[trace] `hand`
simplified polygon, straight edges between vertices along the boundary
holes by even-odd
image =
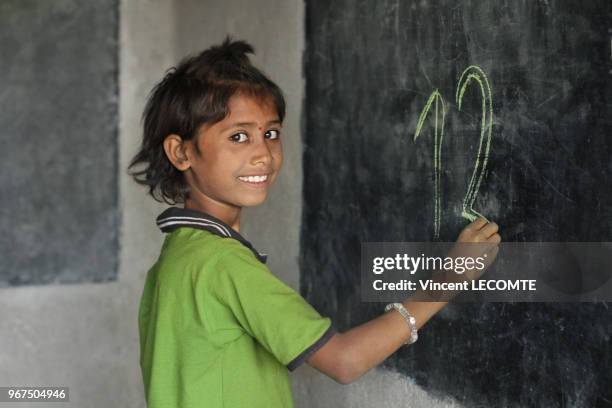
[[[475,258],[480,257],[485,257],[486,261],[484,262],[485,266],[482,270],[474,269],[467,271],[464,277],[471,280],[479,278],[494,261],[499,250],[498,245],[501,241],[501,237],[499,234],[499,226],[494,222],[487,221],[484,217],[480,217],[465,227],[459,235],[455,246],[451,252],[451,256],[460,257],[458,256]],[[472,244],[480,244],[478,245],[470,245]]]
[[[498,245],[501,241],[501,238],[498,232],[500,227],[494,222],[487,221],[484,217],[480,217],[465,227],[459,235],[457,241],[458,242],[487,243]]]
[[[445,269],[433,273],[432,280],[438,283],[447,283],[452,284],[468,282],[480,278],[496,258],[498,251],[498,245],[501,241],[498,225],[481,217],[470,224],[463,229],[454,245],[445,257],[454,259],[455,269]],[[448,290],[446,291],[423,291],[428,301],[451,301],[461,290]]]

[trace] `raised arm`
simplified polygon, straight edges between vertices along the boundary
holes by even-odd
[[[309,364],[338,382],[344,384],[351,383],[379,364],[392,354],[410,338],[410,328],[405,319],[395,309],[370,321],[355,327],[343,333],[336,334],[307,360]],[[459,236],[458,242],[488,242],[498,244],[501,239],[498,233],[498,225],[480,218],[467,226]],[[419,329],[440,310],[446,306],[448,302],[426,302],[404,301],[403,305],[416,320],[417,329]]]

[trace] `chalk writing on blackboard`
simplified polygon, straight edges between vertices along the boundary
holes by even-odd
[[[493,117],[493,103],[490,83],[484,71],[476,65],[472,65],[464,70],[458,82],[455,98],[458,110],[461,111],[465,92],[472,81],[478,85],[481,93],[482,109],[479,132],[479,144],[473,171],[463,200],[461,216],[469,221],[473,221],[479,217],[484,216],[473,208],[477,196],[486,170],[491,145]],[[446,114],[445,100],[436,88],[429,97],[418,119],[414,137],[415,142],[421,133],[426,119],[433,105],[434,109],[434,214],[434,240],[439,238],[441,219],[441,185],[442,163],[441,154],[444,135],[444,126]]]
[[[464,71],[459,81],[456,94],[456,101],[458,110],[461,110],[464,93],[471,80],[476,81],[480,87],[482,99],[482,115],[481,122],[479,146],[473,173],[471,177],[469,186],[463,202],[463,207],[462,216],[470,221],[473,221],[482,215],[473,209],[474,202],[478,193],[483,177],[485,173],[489,155],[492,132],[493,114],[492,95],[490,85],[486,75],[480,67],[472,65]],[[483,152],[483,141],[485,144]]]
[[[434,239],[439,238],[441,215],[441,188],[440,184],[441,176],[441,151],[444,132],[444,124],[446,113],[444,99],[437,89],[430,96],[424,108],[419,117],[414,137],[415,142],[420,134],[427,116],[433,103],[435,107],[434,138]]]

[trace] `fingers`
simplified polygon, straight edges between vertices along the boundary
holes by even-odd
[[[487,239],[487,241],[495,244],[499,244],[501,241],[501,236],[497,233],[495,233]]]
[[[494,222],[490,222],[483,217],[480,217],[465,227],[463,231],[460,234],[457,240],[459,242],[484,242],[496,245],[501,242],[501,237],[499,234],[499,228],[498,224]]]
[[[480,230],[480,229],[486,225],[487,225],[488,221],[483,217],[480,217],[467,226],[466,228],[472,229],[476,231]]]
[[[479,232],[485,239],[489,239],[493,234],[497,233],[499,229],[498,225],[494,222],[489,222],[481,228]]]
[[[487,221],[484,217],[480,217],[469,225],[467,228],[477,231],[478,235],[482,237],[485,241],[497,243],[501,242],[501,238],[498,233],[499,227],[497,223]]]

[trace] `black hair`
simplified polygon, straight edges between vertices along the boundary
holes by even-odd
[[[143,113],[143,137],[141,147],[128,166],[129,173],[137,183],[148,186],[150,195],[157,201],[172,204],[183,202],[188,191],[182,172],[175,168],[167,157],[163,147],[164,139],[171,134],[179,135],[184,141],[193,139],[202,125],[213,124],[222,120],[229,114],[228,102],[237,92],[260,98],[270,98],[276,107],[281,123],[285,114],[285,102],[282,92],[278,86],[252,65],[247,54],[254,54],[254,48],[245,41],[233,41],[228,36],[221,45],[211,47],[196,55],[182,60],[178,66],[170,69],[162,80],[151,91]],[[132,169],[138,165],[145,165],[140,171]]]

